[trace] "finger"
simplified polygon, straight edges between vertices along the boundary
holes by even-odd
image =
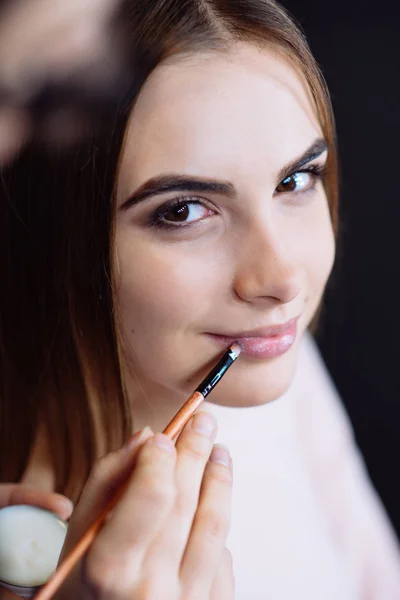
[[[204,475],[199,504],[181,567],[181,579],[188,596],[196,590],[197,597],[208,597],[220,562],[229,529],[231,507],[232,481],[231,460],[228,450],[220,445],[215,445],[212,452]]]
[[[145,443],[138,457],[136,466],[127,489],[104,531],[104,538],[107,538],[109,544],[112,539],[118,541],[119,548],[146,547],[158,531],[160,524],[171,511],[175,494],[175,478],[176,450],[171,440],[162,434],[157,434]],[[127,527],[127,515],[129,515],[129,527]]]
[[[177,453],[176,478],[177,494],[173,510],[162,533],[154,542],[154,548],[151,552],[153,559],[163,558],[167,559],[170,565],[180,565],[186,546],[199,500],[199,496],[205,468],[211,453],[212,447],[217,431],[217,424],[213,415],[207,412],[199,412],[187,425],[181,434],[176,444]]]
[[[59,494],[46,492],[20,484],[0,484],[0,509],[7,506],[24,504],[36,506],[53,512],[65,520],[69,518],[73,510],[73,503],[67,498]]]
[[[139,454],[127,489],[107,522],[96,539],[85,561],[85,580],[90,582],[91,587],[105,595],[112,589],[116,597],[124,598],[129,596],[142,573],[142,563],[151,543],[167,519],[172,509],[175,497],[175,476],[176,454],[175,446],[167,436],[158,433],[145,443]]]
[[[101,512],[118,488],[128,477],[135,463],[135,457],[142,444],[154,434],[147,426],[132,437],[129,443],[121,449],[106,456],[99,461],[94,468],[84,489],[71,521],[63,550],[62,557],[81,539],[88,527]]]
[[[216,577],[213,583],[210,598],[210,600],[234,600],[234,577],[232,556],[228,549],[224,548],[221,560]]]

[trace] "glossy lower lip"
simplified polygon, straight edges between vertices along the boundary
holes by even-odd
[[[217,334],[206,334],[221,345],[227,347],[237,340],[242,348],[242,353],[250,357],[264,359],[277,357],[287,352],[291,347],[296,339],[297,331],[297,319],[293,319],[281,328],[281,330],[278,334],[262,336],[246,337],[236,336],[235,338]]]

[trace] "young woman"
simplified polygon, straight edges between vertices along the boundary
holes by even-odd
[[[337,173],[334,128],[327,90],[304,39],[284,10],[270,0],[165,0],[128,5],[127,26],[135,31],[138,84],[130,104],[111,119],[108,133],[68,159],[26,152],[3,176],[4,193],[1,242],[4,262],[1,334],[2,369],[1,480],[64,494],[78,502],[71,519],[67,550],[97,514],[114,485],[130,471],[133,445],[144,444],[127,491],[80,566],[57,598],[233,599],[232,569],[225,547],[230,507],[231,460],[226,449],[212,446],[217,430],[209,411],[218,415],[220,441],[228,444],[235,466],[233,516],[228,545],[233,555],[237,599],[371,600],[397,598],[400,591],[400,561],[396,542],[359,459],[347,420],[307,330],[317,311],[334,258],[334,233],[337,215]],[[233,339],[242,342],[242,355],[213,393],[211,401],[182,434],[175,450],[165,437],[145,430],[120,451],[116,450],[132,433],[149,425],[154,432],[160,431]],[[57,496],[39,497],[38,502],[62,502]],[[112,450],[98,465],[85,485],[94,463]]]

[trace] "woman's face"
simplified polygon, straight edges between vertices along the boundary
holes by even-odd
[[[244,352],[211,396],[211,402],[237,406],[259,405],[279,396],[288,388],[294,373],[300,340],[318,305],[334,259],[334,242],[326,195],[321,180],[328,153],[315,112],[302,80],[287,61],[271,50],[242,45],[227,55],[212,53],[181,58],[157,68],[142,91],[130,119],[119,171],[115,258],[116,290],[124,352],[146,396],[162,398],[163,394],[186,397],[235,338],[242,341]]]

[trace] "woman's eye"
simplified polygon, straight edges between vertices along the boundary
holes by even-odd
[[[315,175],[311,172],[304,171],[300,171],[283,179],[277,187],[276,190],[278,193],[297,192],[302,192],[310,189],[314,186],[315,182]]]
[[[174,205],[161,207],[157,212],[156,217],[156,225],[163,226],[174,226],[174,224],[190,224],[201,220],[215,213],[213,211],[198,201],[180,201]]]

